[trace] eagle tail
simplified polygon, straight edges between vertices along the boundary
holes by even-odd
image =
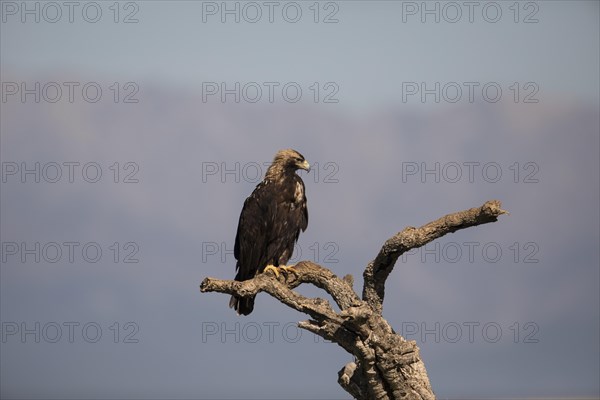
[[[229,307],[235,309],[238,315],[249,315],[253,311],[254,305],[255,297],[245,297],[247,298],[232,296],[229,302]]]

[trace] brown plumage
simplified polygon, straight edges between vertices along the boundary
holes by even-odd
[[[268,169],[262,182],[258,184],[250,196],[245,200],[239,220],[234,249],[234,255],[237,261],[235,280],[242,281],[252,278],[263,271],[267,265],[284,266],[291,257],[300,232],[306,230],[308,222],[308,214],[304,183],[300,177],[295,173],[297,169],[309,170],[310,166],[301,154],[291,148],[277,152],[271,165]],[[247,315],[252,312],[254,305],[254,297],[243,298],[232,296],[229,305],[236,310],[238,314]]]

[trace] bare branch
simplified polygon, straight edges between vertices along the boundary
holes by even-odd
[[[444,216],[419,228],[408,227],[387,240],[374,260],[368,264],[363,274],[364,279],[363,298],[378,314],[382,312],[386,280],[393,268],[399,256],[409,250],[420,247],[446,234],[470,227],[497,221],[498,216],[509,213],[501,209],[501,203],[497,200],[490,200],[480,207],[458,212]]]
[[[294,266],[294,269],[300,273],[293,274],[289,283],[293,288],[302,283],[310,283],[324,290],[331,295],[338,306],[343,310],[354,305],[358,305],[362,303],[360,298],[354,291],[352,287],[353,279],[351,275],[346,275],[341,279],[331,272],[330,270],[309,261],[301,261]]]
[[[358,365],[354,362],[351,362],[344,366],[338,373],[338,383],[350,394],[357,399],[367,398],[367,391],[368,391],[366,382],[363,379],[363,374],[357,372]]]
[[[205,278],[200,286],[201,292],[215,292],[231,294],[242,297],[253,296],[260,292],[266,292],[288,306],[297,310],[308,314],[314,318],[319,320],[328,319],[340,319],[330,305],[328,301],[318,298],[311,299],[301,295],[291,289],[285,282],[284,274],[280,274],[279,278],[275,278],[272,272],[262,274],[258,274],[255,278],[241,282],[233,280],[222,280],[211,278]],[[297,279],[296,287],[302,279]],[[300,273],[299,278],[304,274]]]

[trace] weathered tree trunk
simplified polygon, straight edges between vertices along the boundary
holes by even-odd
[[[299,262],[294,267],[297,273],[286,276],[282,274],[277,278],[272,272],[261,274],[252,279],[243,282],[205,278],[200,286],[201,292],[220,292],[243,297],[255,295],[259,292],[266,292],[288,306],[309,315],[311,319],[299,322],[299,326],[341,346],[355,357],[355,361],[348,364],[339,371],[338,383],[356,399],[435,399],[424,364],[415,341],[408,341],[394,332],[382,315],[386,280],[400,255],[409,250],[420,247],[446,234],[469,227],[496,221],[498,216],[507,212],[502,210],[499,200],[487,201],[482,207],[450,214],[419,228],[408,227],[387,240],[374,260],[368,264],[363,274],[364,284],[361,299],[352,288],[353,278],[349,275],[339,278],[328,269],[308,261]],[[303,283],[311,283],[330,294],[341,310],[337,313],[326,300],[319,298],[307,298],[292,290]]]

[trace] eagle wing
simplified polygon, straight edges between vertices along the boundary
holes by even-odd
[[[253,278],[260,268],[264,268],[266,261],[266,255],[264,250],[267,246],[268,242],[267,234],[272,223],[269,219],[269,202],[268,197],[265,192],[265,186],[262,182],[245,201],[239,219],[234,248],[234,255],[237,261],[236,267],[237,271],[236,279],[241,281]]]
[[[275,215],[273,211],[273,200],[267,183],[262,181],[245,201],[239,218],[234,247],[234,255],[237,261],[235,281],[243,281],[255,277],[267,264],[267,249],[269,241],[269,232],[271,232]],[[233,295],[228,306],[235,309],[239,314],[248,315],[253,311],[255,296],[243,298]]]

